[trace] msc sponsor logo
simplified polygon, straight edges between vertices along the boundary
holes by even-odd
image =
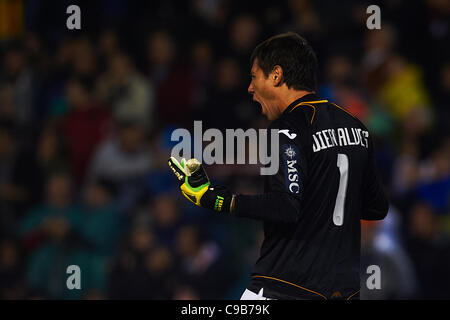
[[[300,193],[300,177],[298,169],[299,153],[298,148],[294,145],[282,145],[282,152],[284,164],[286,181],[286,186],[290,192],[296,194]]]

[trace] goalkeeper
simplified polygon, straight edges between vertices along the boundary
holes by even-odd
[[[388,202],[385,196],[375,168],[373,142],[367,128],[356,118],[339,106],[316,95],[316,78],[317,62],[315,54],[305,39],[294,33],[285,33],[268,39],[257,46],[252,54],[251,82],[248,89],[254,100],[260,103],[263,113],[271,122],[269,129],[279,129],[279,170],[275,175],[265,176],[264,193],[257,195],[236,195],[223,186],[212,185],[203,166],[195,159],[177,161],[174,157],[169,159],[169,165],[179,182],[182,194],[196,205],[219,212],[262,221],[264,228],[264,239],[259,257],[254,267],[251,280],[241,299],[261,300],[266,299],[358,299],[360,287],[360,219],[379,220],[387,216]]]

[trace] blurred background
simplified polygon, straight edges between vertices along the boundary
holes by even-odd
[[[0,0],[0,299],[238,299],[249,282],[251,269],[258,256],[262,235],[262,223],[213,214],[195,206],[181,196],[166,162],[174,144],[169,138],[175,128],[192,129],[194,120],[203,120],[203,128],[265,128],[268,124],[248,93],[251,50],[261,41],[279,32],[294,31],[307,38],[317,53],[320,66],[320,95],[348,109],[365,123],[375,140],[377,164],[391,203],[389,216],[381,222],[362,222],[361,299],[450,299],[450,2],[445,0],[407,1],[363,1],[303,0],[246,2],[225,0],[150,1],[104,0],[90,1]],[[262,193],[262,179],[256,166],[224,165],[207,167],[214,183],[225,184],[238,193]],[[66,267],[73,264],[81,267],[81,290],[66,289]],[[66,8],[73,3],[81,7],[81,30],[68,30]],[[375,264],[381,267],[381,290],[367,290],[367,266]],[[368,30],[366,7],[377,3],[381,10],[381,30]]]

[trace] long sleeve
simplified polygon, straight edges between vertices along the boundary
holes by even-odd
[[[275,175],[265,176],[265,193],[257,195],[237,195],[234,214],[239,217],[245,217],[253,219],[278,223],[296,223],[300,217],[301,211],[301,200],[303,192],[304,181],[306,180],[307,170],[306,158],[301,146],[301,140],[299,134],[292,129],[287,123],[270,125],[269,129],[275,128],[283,131],[278,133],[279,139],[278,145],[272,145],[271,149],[278,152],[278,169]]]

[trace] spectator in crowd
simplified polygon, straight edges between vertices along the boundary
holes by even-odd
[[[30,289],[42,292],[45,298],[59,299],[74,298],[82,298],[94,294],[98,296],[103,294],[107,284],[105,259],[112,251],[118,223],[113,209],[107,207],[108,197],[105,190],[98,190],[99,185],[92,189],[87,209],[77,205],[73,199],[72,179],[65,173],[55,173],[49,177],[46,187],[46,202],[34,208],[20,221],[19,230],[24,248],[28,256],[26,267],[26,278]],[[66,269],[71,265],[78,265],[83,272],[83,291],[77,290],[69,290],[66,285],[67,276]],[[103,223],[99,229],[99,223]]]
[[[382,29],[371,32],[367,32],[366,43],[366,50],[363,62],[368,88],[383,104],[388,112],[397,120],[402,120],[405,138],[414,138],[425,130],[432,122],[431,115],[429,109],[430,103],[430,99],[423,80],[423,71],[420,67],[409,62],[402,56],[395,51],[394,44],[396,41],[396,32],[393,27],[386,25]]]
[[[205,40],[200,40],[193,44],[191,51],[191,69],[192,71],[194,84],[196,85],[193,96],[194,112],[197,113],[204,112],[209,86],[213,78],[214,58],[214,53],[210,43]]]
[[[67,88],[67,98],[69,110],[61,125],[62,131],[66,140],[70,165],[77,187],[84,181],[85,175],[93,153],[101,142],[108,136],[110,128],[110,116],[106,107],[97,103],[93,98],[92,91],[92,84],[90,78],[81,78],[77,77],[68,81]]]
[[[111,280],[111,298],[116,299],[170,299],[171,297],[174,284],[174,274],[172,271],[174,261],[172,255],[167,249],[156,242],[153,234],[147,225],[132,226],[129,236],[124,245],[124,248],[120,251],[117,259],[112,271]]]
[[[18,243],[13,239],[9,239],[5,238],[0,240],[0,299],[9,299],[14,300],[26,298],[27,290],[26,285],[22,276],[23,271],[22,269],[20,249]]]
[[[14,114],[14,108],[13,89],[11,85],[7,83],[2,83],[4,84],[0,84],[0,118],[4,121],[6,121],[13,122]]]
[[[35,96],[35,91],[37,87],[35,76],[28,62],[27,55],[24,49],[21,45],[12,45],[4,54],[2,63],[3,67],[0,73],[0,84],[7,85],[11,95],[9,98],[9,111],[11,118],[10,120],[19,128],[19,139],[20,143],[26,143],[31,136],[34,117],[33,103]]]
[[[152,165],[150,170],[145,177],[146,192],[149,198],[156,196],[161,193],[165,193],[174,189],[173,180],[170,172],[166,170],[167,163],[167,159],[164,155],[170,154],[172,147],[179,143],[171,141],[171,136],[175,127],[169,127],[169,126],[162,129],[150,138],[150,147],[152,151]]]
[[[79,264],[79,261],[74,261],[75,247],[77,243],[73,240],[77,238],[77,228],[80,222],[80,211],[72,204],[71,180],[67,174],[61,173],[56,173],[49,177],[46,187],[46,201],[29,211],[23,218],[18,225],[24,248],[28,254],[26,270],[26,276],[27,282],[32,289],[42,290],[47,298],[62,298],[71,296],[70,292],[65,285],[65,269],[72,264]]]
[[[315,9],[312,1],[306,0],[291,0],[287,2],[292,16],[292,24],[289,28],[296,30],[309,38],[314,38],[320,36],[321,31],[323,33],[322,24],[318,15]]]
[[[450,211],[450,201],[449,203],[450,195],[450,138],[446,138],[440,145],[431,155],[429,159],[421,166],[422,177],[418,184],[416,189],[419,199],[426,202],[435,210],[437,214],[448,214]]]
[[[89,186],[86,199],[84,199],[83,206],[82,225],[80,233],[89,244],[92,251],[100,256],[110,258],[114,253],[120,232],[123,231],[121,223],[122,219],[120,213],[114,205],[113,200],[116,192],[113,184],[105,179],[99,178]]]
[[[108,63],[108,67],[105,73],[100,77],[98,83],[97,94],[101,101],[112,106],[112,114],[116,122],[138,122],[142,125],[148,127],[154,123],[153,116],[153,98],[154,100],[153,88],[150,82],[137,71],[130,57],[122,52],[111,54]]]
[[[74,75],[82,77],[87,77],[95,75],[98,71],[98,66],[96,53],[92,42],[87,36],[82,36],[75,39],[71,54],[71,68]]]
[[[108,293],[109,280],[108,277],[113,258],[117,245],[120,233],[123,229],[123,220],[121,215],[114,205],[113,200],[115,193],[115,188],[109,181],[99,178],[88,188],[86,200],[82,201],[79,233],[83,246],[84,256],[85,262],[88,266],[88,273],[83,275],[83,280],[90,285],[91,289],[84,298],[87,299],[101,299],[107,297]]]
[[[419,286],[416,299],[443,299],[448,298],[448,290],[450,283],[450,276],[448,272],[450,269],[450,238],[439,227],[436,214],[430,206],[424,203],[416,203],[412,208],[409,214],[410,218],[408,222],[409,228],[409,235],[407,239],[407,250],[415,266]]]
[[[450,130],[447,125],[450,117],[450,112],[448,107],[450,104],[450,61],[447,61],[442,67],[440,71],[439,83],[435,95],[433,96],[437,114],[436,118],[439,130],[442,130],[448,134]]]
[[[185,63],[177,59],[178,51],[172,35],[167,30],[161,30],[151,33],[148,39],[147,50],[147,55],[149,68],[148,73],[150,78],[155,85],[156,99],[156,117],[162,124],[169,125],[177,125],[186,126],[189,122],[194,100],[194,89],[193,76]]]
[[[229,34],[230,51],[229,55],[236,59],[241,70],[246,70],[249,66],[249,57],[260,38],[261,26],[256,17],[248,14],[242,14],[235,17],[231,23]]]
[[[413,265],[401,243],[392,231],[389,233],[383,225],[392,224],[394,219],[399,219],[396,212],[391,208],[387,220],[382,222],[363,221],[361,233],[362,237],[361,258],[361,299],[366,300],[385,300],[400,299],[402,300],[414,298],[417,290],[417,282]],[[373,274],[369,267],[374,266],[379,267],[380,275],[380,286],[375,289],[369,286],[373,281],[369,278]]]
[[[152,155],[149,149],[146,137],[145,127],[139,122],[122,122],[117,124],[115,133],[101,144],[96,151],[92,159],[86,180],[87,185],[98,177],[106,178],[113,183],[117,189],[118,197],[115,201],[119,208],[124,212],[134,206],[134,202],[138,200],[143,192],[144,175],[152,168]]]
[[[151,215],[151,225],[155,235],[159,242],[163,244],[167,247],[173,250],[175,249],[175,236],[179,229],[182,222],[181,212],[176,202],[172,201],[172,194],[160,194],[153,199],[150,213]]]
[[[323,93],[323,97],[335,102],[337,104],[343,106],[352,114],[365,123],[368,123],[369,111],[369,105],[365,102],[359,89],[355,82],[354,66],[349,58],[344,55],[332,55],[326,64],[326,74],[328,78],[328,81],[324,83],[320,89]]]
[[[7,122],[0,124],[0,173],[1,171],[0,180],[0,206],[2,214],[0,216],[2,235],[12,231],[9,230],[14,224],[15,215],[14,208],[14,204],[24,196],[23,192],[23,188],[15,184],[15,162],[17,159],[17,143],[14,135],[12,131],[12,127],[10,123]]]
[[[245,89],[243,81],[243,75],[238,62],[235,58],[227,57],[217,61],[214,86],[210,89],[210,93],[207,101],[204,107],[203,111],[206,115],[206,126],[223,130],[227,128],[244,128],[248,127],[253,119],[258,116],[259,111],[256,107],[252,106]],[[213,114],[217,113],[217,110],[227,111],[222,113],[220,117],[215,117]]]
[[[117,32],[113,29],[108,28],[103,30],[100,35],[98,41],[98,48],[97,53],[101,62],[100,63],[105,69],[107,65],[107,62],[116,54],[120,54],[120,47],[119,38]]]
[[[198,227],[193,225],[185,225],[179,229],[176,239],[176,250],[179,262],[177,263],[178,269],[177,274],[180,278],[180,286],[185,286],[193,289],[194,294],[201,299],[219,299],[223,298],[229,288],[231,274],[225,271],[224,261],[224,257],[219,246],[213,241],[205,237],[205,232],[200,231]],[[214,286],[209,285],[214,282]]]
[[[63,172],[69,170],[66,160],[67,158],[67,148],[58,132],[57,127],[51,121],[44,125],[35,141],[34,147],[28,151],[28,149],[22,150],[20,155],[15,163],[18,183],[25,189],[26,195],[24,206],[17,213],[19,218],[23,215],[21,213],[31,206],[40,203],[45,196],[45,185],[50,176],[56,172]]]

